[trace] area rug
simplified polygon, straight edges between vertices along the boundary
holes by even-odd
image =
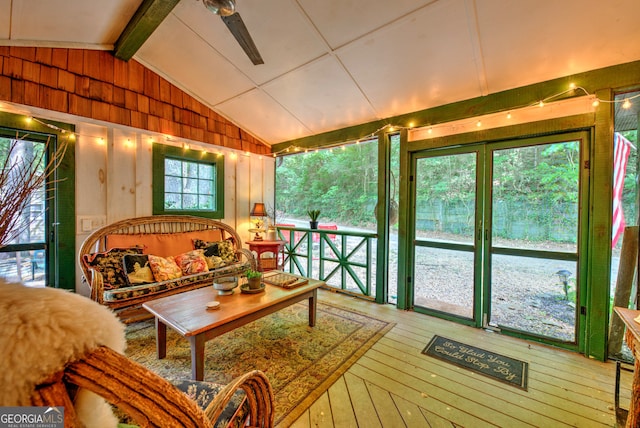
[[[305,302],[293,305],[216,338],[206,343],[204,380],[225,384],[237,376],[254,369],[262,370],[268,377],[274,390],[275,400],[275,425],[288,426],[293,422],[381,337],[395,325],[357,312],[318,302],[316,327],[308,327],[308,306]],[[169,328],[167,332],[167,357],[159,361],[156,356],[154,320],[130,324],[127,328],[127,348],[126,355],[169,380],[189,379],[191,374],[190,346],[187,341]]]
[[[519,388],[527,391],[528,363],[466,344],[462,343],[436,335],[435,334],[429,343],[422,352],[422,353],[473,371]]]

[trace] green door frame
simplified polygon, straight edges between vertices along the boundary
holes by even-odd
[[[75,291],[76,282],[75,213],[75,131],[74,125],[40,119],[34,120],[26,116],[0,112],[0,131],[4,137],[13,137],[28,134],[29,139],[37,141],[50,141],[49,152],[55,151],[62,143],[67,145],[64,157],[47,185],[47,193],[55,195],[48,205],[48,210],[45,215],[49,235],[46,244],[49,249],[48,253],[46,278],[47,286],[66,289]]]
[[[485,164],[487,171],[483,185],[485,214],[484,229],[485,241],[484,250],[484,258],[487,262],[483,280],[485,285],[483,300],[483,317],[490,314],[491,298],[491,261],[492,254],[505,254],[515,256],[529,257],[536,251],[526,250],[493,248],[492,241],[492,195],[491,188],[493,180],[493,164],[492,155],[493,151],[508,148],[515,148],[572,141],[580,141],[578,223],[577,240],[578,267],[577,284],[576,344],[548,340],[535,336],[507,329],[501,330],[504,334],[552,344],[559,347],[584,352],[584,347],[586,312],[586,286],[588,251],[588,218],[589,196],[589,170],[588,166],[590,157],[591,134],[588,130],[578,132],[560,132],[545,136],[491,143],[485,144]],[[565,259],[562,254],[556,254],[559,259],[574,260],[569,255]],[[484,320],[482,327],[488,327]]]
[[[413,154],[423,150],[474,144],[479,142],[494,143],[507,140],[515,140],[543,135],[562,134],[584,131],[588,133],[588,153],[583,153],[589,177],[583,191],[589,194],[588,207],[580,207],[588,211],[588,217],[582,224],[585,240],[580,243],[583,257],[582,288],[580,303],[587,308],[579,341],[581,345],[579,351],[588,356],[601,360],[606,360],[606,338],[609,318],[610,250],[612,149],[611,144],[594,144],[598,141],[612,141],[613,135],[612,129],[607,135],[611,138],[604,137],[596,125],[599,120],[606,121],[607,112],[597,112],[543,121],[532,124],[524,124],[405,143],[401,148],[400,158],[401,170],[408,172],[400,176],[400,205],[399,234],[398,308],[413,310],[411,288],[413,259],[412,252],[413,238],[412,233],[414,202],[411,191],[414,173]],[[606,94],[597,94],[602,100]]]
[[[415,296],[413,287],[408,287],[405,294],[407,301],[416,312],[424,313],[463,324],[478,327],[482,326],[483,305],[478,303],[483,301],[482,289],[476,285],[481,284],[482,266],[484,258],[483,234],[477,232],[483,229],[482,217],[484,210],[483,204],[485,199],[484,194],[483,180],[485,165],[485,144],[480,144],[462,146],[427,149],[410,153],[410,170],[409,179],[411,207],[408,213],[411,222],[407,229],[407,240],[413,244],[408,250],[408,256],[413,262],[406,268],[410,278],[414,277],[415,246],[421,246],[415,233],[416,215],[416,195],[418,184],[416,179],[417,175],[418,159],[474,153],[476,162],[476,183],[475,206],[474,212],[475,220],[473,244],[467,244],[444,242],[440,242],[425,246],[447,250],[472,252],[474,256],[473,301],[473,319],[458,316],[424,308],[415,308],[413,304]]]

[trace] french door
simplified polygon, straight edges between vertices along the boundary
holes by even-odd
[[[578,345],[581,319],[585,310],[580,286],[583,275],[580,259],[583,228],[581,222],[585,198],[583,182],[588,179],[586,133],[566,133],[532,139],[481,144],[462,148],[429,150],[413,154],[413,255],[413,268],[410,293],[414,309],[473,325],[572,347]]]

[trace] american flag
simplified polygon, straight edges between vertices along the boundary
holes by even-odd
[[[614,133],[614,164],[613,187],[613,207],[612,230],[612,248],[616,246],[619,238],[622,234],[626,225],[623,212],[622,203],[622,196],[624,185],[624,181],[629,154],[632,144],[619,133]]]

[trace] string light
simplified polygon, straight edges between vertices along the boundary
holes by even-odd
[[[626,98],[623,100],[616,99],[612,100],[606,100],[600,99],[589,93],[586,89],[572,82],[568,85],[568,89],[542,99],[532,104],[528,104],[517,106],[513,106],[506,114],[506,119],[513,119],[512,110],[536,106],[540,108],[546,107],[548,103],[555,99],[572,92],[581,91],[587,96],[594,96],[592,106],[597,107],[601,103],[606,103],[621,104],[621,107],[627,109],[631,107],[631,100],[640,98],[640,93]],[[362,141],[374,138],[381,131],[393,132],[397,130],[410,130],[416,128],[421,128],[428,125],[417,125],[412,121],[406,126],[402,126],[390,124],[386,124],[377,130],[359,138],[352,143],[346,142],[337,144],[330,146],[323,146],[322,149],[327,149],[332,152],[333,147],[342,146],[353,144],[358,144]],[[299,150],[300,148],[292,144],[291,146],[273,153],[274,157],[280,156],[293,150]],[[455,125],[447,124],[435,125],[436,128],[448,126],[451,129],[464,129],[465,123],[458,123]],[[476,119],[471,119],[476,125],[476,127],[483,127],[482,121]],[[433,134],[434,126],[430,125],[426,133]],[[316,147],[315,151],[316,153],[320,150]],[[491,116],[492,114],[486,115]]]
[[[41,125],[54,130],[69,139],[74,139],[77,137],[84,137],[96,141],[98,145],[106,145],[105,137],[86,134],[82,134],[75,131],[64,129],[58,126],[30,116],[25,115],[25,121],[28,123],[35,122]],[[163,134],[160,138],[172,143],[172,145],[182,147],[183,149],[188,150],[192,148],[190,144],[185,142],[180,143],[172,136],[167,134]],[[124,145],[128,147],[136,147],[136,142],[131,140],[131,138],[127,138],[124,142]],[[231,149],[225,149],[230,152],[232,160],[237,158],[237,150]],[[207,148],[194,147],[193,150],[200,150],[203,156],[208,152]],[[152,145],[157,142],[152,135],[148,139],[148,143]],[[219,158],[223,156],[223,152],[218,151],[214,154]],[[247,156],[251,156],[253,153],[246,151]],[[275,153],[273,157],[277,157]],[[262,159],[261,155],[258,159]]]

